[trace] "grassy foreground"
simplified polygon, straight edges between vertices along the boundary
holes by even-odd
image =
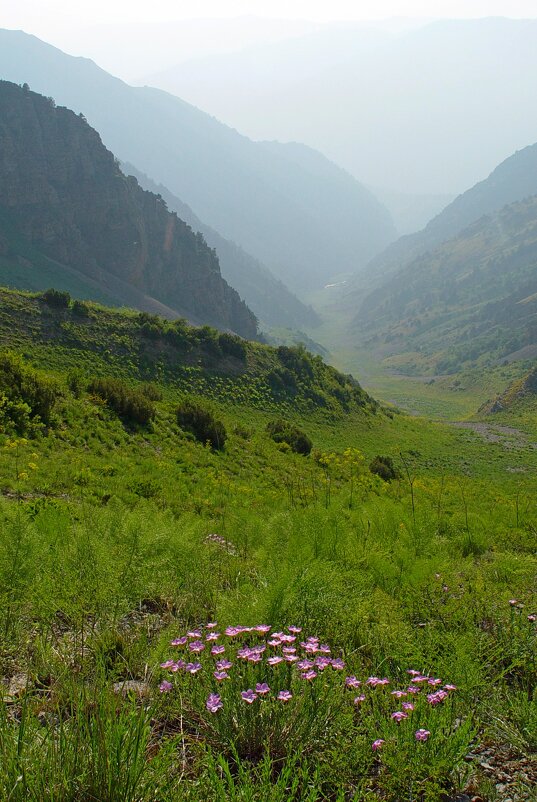
[[[298,374],[293,390],[273,350],[255,345],[238,380],[228,355],[226,376],[216,370],[223,363],[206,349],[175,357],[154,332],[139,337],[131,315],[118,316],[112,340],[108,314],[92,308],[91,338],[78,336],[68,312],[53,313],[29,296],[6,294],[2,310],[1,345],[25,353],[29,374],[54,390],[47,426],[5,404],[0,442],[0,654],[4,699],[0,714],[0,798],[8,800],[148,800],[392,800],[448,801],[463,793],[485,800],[536,800],[537,703],[535,698],[537,585],[534,419],[526,414],[524,437],[487,443],[477,432],[377,410],[362,394],[338,396],[338,387],[353,390],[317,365],[312,375]],[[224,448],[212,449],[179,426],[176,410],[187,391],[218,398],[210,409],[228,433]],[[132,422],[90,387],[95,377],[118,377],[137,393],[150,378],[152,415],[147,423]],[[304,457],[270,438],[266,424],[283,415],[313,440],[312,454]],[[378,454],[392,457],[399,477],[386,483],[367,468]],[[148,352],[132,346],[149,342],[160,354],[158,374],[150,375]],[[284,383],[266,385],[275,370]],[[501,761],[505,780],[493,769]]]

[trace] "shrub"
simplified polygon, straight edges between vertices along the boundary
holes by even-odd
[[[51,288],[43,292],[42,297],[43,301],[48,305],[54,308],[61,309],[68,309],[71,300],[69,292],[62,291]]]
[[[24,364],[20,356],[10,352],[2,352],[0,356],[0,396],[2,400],[2,411],[3,427],[7,429],[10,421],[14,430],[21,435],[29,432],[31,426],[50,423],[52,411],[58,395],[58,389],[49,379],[42,377],[34,370]]]
[[[386,482],[389,482],[399,477],[399,472],[394,465],[391,457],[377,455],[370,464],[369,469],[372,473],[378,476]]]
[[[246,346],[243,340],[242,340],[237,336],[232,335],[228,333],[221,333],[218,338],[219,345],[221,350],[224,355],[232,356],[242,361],[246,360]]]
[[[267,426],[267,430],[273,440],[277,443],[287,443],[293,452],[304,455],[309,455],[313,445],[311,440],[303,431],[286,421],[281,419],[270,422]]]
[[[150,400],[155,402],[162,401],[163,397],[163,394],[161,390],[158,386],[151,382],[146,382],[141,385],[140,390],[143,395]]]
[[[193,399],[188,398],[183,400],[177,409],[176,413],[178,425],[183,429],[191,433],[200,442],[205,443],[209,442],[213,449],[220,450],[224,448],[227,435],[224,424],[219,420],[209,408],[203,406]]]
[[[139,389],[131,388],[120,380],[110,378],[94,379],[88,386],[88,391],[105,400],[110,407],[127,422],[146,425],[156,416],[156,409],[153,402]]]
[[[78,300],[74,300],[72,304],[72,313],[77,316],[83,318],[89,318],[89,309],[86,303],[82,301]]]

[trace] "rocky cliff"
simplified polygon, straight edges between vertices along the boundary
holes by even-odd
[[[122,173],[112,153],[105,148],[97,132],[80,116],[65,108],[56,107],[53,101],[17,85],[2,80],[0,84],[0,208],[17,229],[21,236],[49,258],[73,268],[98,281],[101,276],[111,274],[149,296],[202,322],[232,330],[246,337],[255,337],[257,329],[255,316],[222,277],[216,255],[203,238],[167,209],[165,202],[158,196],[141,189],[136,180]]]

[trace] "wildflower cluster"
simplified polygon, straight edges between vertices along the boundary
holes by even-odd
[[[176,688],[179,703],[192,711],[194,720],[200,721],[205,710],[205,726],[234,742],[241,739],[251,749],[254,742],[282,740],[301,731],[306,741],[315,737],[316,725],[325,732],[338,711],[353,708],[357,726],[371,732],[381,718],[394,725],[411,727],[415,742],[426,742],[432,733],[421,724],[428,724],[432,711],[443,704],[457,688],[453,685],[410,668],[405,686],[394,688],[389,678],[372,676],[361,681],[354,675],[346,675],[344,660],[316,636],[303,636],[299,626],[289,626],[283,631],[273,631],[269,625],[245,626],[230,626],[220,633],[215,621],[171,640],[171,645],[179,654],[159,664],[168,674],[159,687],[162,694],[172,694]],[[375,738],[371,747],[376,752],[385,742],[384,738]]]

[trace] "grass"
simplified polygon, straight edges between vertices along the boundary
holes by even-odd
[[[533,694],[537,678],[535,614],[537,511],[532,483],[537,458],[530,410],[520,413],[526,440],[487,443],[476,432],[374,408],[310,405],[302,387],[298,405],[270,394],[260,378],[263,400],[234,394],[233,372],[221,373],[222,391],[209,392],[222,363],[199,351],[203,364],[177,378],[170,355],[157,376],[146,376],[147,353],[133,347],[132,316],[94,309],[93,334],[85,343],[40,319],[32,296],[10,296],[0,336],[53,378],[59,389],[50,427],[28,440],[7,431],[0,435],[0,666],[5,687],[0,723],[0,797],[7,800],[160,800],[381,800],[435,802],[473,787],[487,800],[487,781],[471,756],[485,743],[500,751],[507,743],[527,768],[518,778],[520,800],[530,799],[535,753]],[[233,667],[223,685],[213,676],[208,647],[201,651],[200,672],[171,671],[161,665],[186,657],[170,642],[198,628],[205,644],[207,622],[218,622],[221,643],[227,626],[267,624],[284,634],[291,624],[302,628],[300,637],[317,636],[346,667],[321,671],[310,681],[290,669],[236,659],[239,646],[254,646],[252,632],[225,648]],[[135,388],[152,378],[155,416],[147,425],[131,425],[72,376],[75,367],[85,376],[118,376]],[[228,435],[223,451],[213,450],[176,425],[178,401],[191,392],[207,394]],[[421,698],[408,720],[391,719],[406,699],[390,695],[409,686],[408,668],[458,687],[436,707]],[[314,443],[310,457],[296,454],[271,439],[266,424],[280,416],[300,427]],[[393,457],[401,477],[386,484],[366,467],[377,454]],[[275,367],[276,351],[255,345],[249,363],[259,378]],[[239,694],[266,681],[272,696],[249,704]],[[224,705],[213,713],[205,707],[209,696],[218,692]],[[294,693],[289,705],[273,697],[282,688]],[[391,679],[388,687],[366,685],[370,676]],[[347,675],[363,682],[357,690],[344,687]],[[414,738],[420,727],[431,732],[425,743]],[[111,345],[110,331],[130,339]],[[159,691],[163,680],[172,682],[170,693]],[[325,393],[335,379],[327,373]]]

